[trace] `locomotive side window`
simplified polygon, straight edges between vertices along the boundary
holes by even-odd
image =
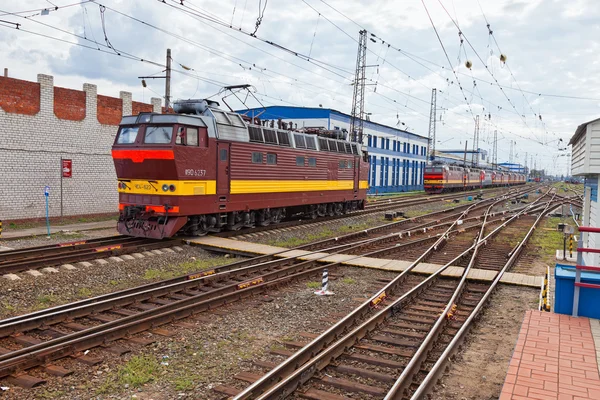
[[[198,133],[198,129],[189,127],[185,130],[187,130],[186,137],[186,145],[189,146],[199,146]]]
[[[250,141],[251,142],[255,142],[262,143],[264,142],[261,129],[260,127],[250,126],[248,126]]]
[[[290,147],[290,141],[288,133],[284,131],[277,131],[277,135],[279,143],[279,145],[284,146]]]
[[[296,148],[300,148],[305,149],[306,147],[305,137],[301,135],[297,134],[295,134],[294,137],[296,145]]]
[[[135,141],[138,133],[139,127],[121,127],[119,133],[118,132],[117,144],[133,144]]]
[[[252,163],[258,164],[262,164],[263,162],[263,153],[259,152],[253,152],[252,155]]]
[[[297,156],[299,157],[296,157],[296,165],[299,166],[304,166],[305,164],[305,157],[301,156]]]
[[[341,169],[345,169],[347,164],[346,161],[347,160],[340,160],[339,163],[339,168]]]
[[[267,153],[267,164],[272,165],[278,164],[277,163],[277,155],[272,153]]]
[[[329,149],[329,148],[328,144],[327,139],[321,138],[319,138],[319,145],[321,150],[324,151],[328,151]]]
[[[263,129],[264,139],[265,139],[265,143],[276,144],[277,144],[277,136],[274,130],[267,129]]]
[[[172,136],[173,132],[173,127],[169,126],[147,126],[145,132],[144,143],[151,144],[166,144],[171,143]]]
[[[317,150],[316,149],[316,143],[314,138],[312,137],[306,137],[306,145],[307,149]]]
[[[179,127],[177,131],[175,143],[179,145],[183,145],[184,143],[185,128],[183,127]]]
[[[220,152],[220,160],[223,161],[227,161],[227,149],[221,149]]]
[[[317,161],[316,163],[316,158],[311,157],[309,158],[308,159],[308,166],[311,167],[316,167]]]
[[[347,167],[348,169],[352,169],[353,167],[353,162],[354,161],[350,160],[347,163]]]

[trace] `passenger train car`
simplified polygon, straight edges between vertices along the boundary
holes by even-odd
[[[467,190],[490,187],[507,186],[512,186],[526,183],[525,175],[503,171],[494,171],[482,169],[471,169],[458,166],[448,165],[434,165],[425,167],[424,174],[424,191],[432,194],[463,190]]]
[[[208,233],[277,223],[287,216],[300,215],[311,218],[344,213],[351,210],[364,208],[368,186],[368,165],[366,151],[359,144],[320,135],[269,127],[262,121],[243,117],[236,113],[221,110],[216,102],[205,100],[174,103],[175,114],[142,113],[136,116],[123,116],[112,150],[118,182],[120,216],[118,222],[118,231],[122,234],[141,237],[160,238],[170,237],[176,234],[201,235]]]

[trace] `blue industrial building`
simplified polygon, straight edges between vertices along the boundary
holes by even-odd
[[[363,130],[363,144],[368,149],[370,167],[369,178],[370,194],[423,190],[423,173],[426,163],[428,138],[399,129],[374,122],[365,120]],[[351,116],[332,109],[279,106],[268,106],[268,107],[237,111],[240,113],[265,120],[281,120],[286,123],[292,123],[299,128],[322,128],[330,130],[344,130],[349,131]]]

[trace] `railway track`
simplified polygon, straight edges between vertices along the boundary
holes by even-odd
[[[474,196],[481,192],[477,190],[475,191],[453,193],[442,195],[425,195],[411,196],[407,199],[403,198],[395,200],[390,199],[386,201],[381,200],[366,205],[365,210],[351,212],[343,215],[325,216],[314,221],[310,220],[296,220],[284,221],[275,225],[263,226],[232,231],[227,231],[215,233],[211,235],[226,238],[245,235],[262,232],[309,225],[313,224],[318,225],[346,218],[361,216],[381,212],[417,205],[434,203],[442,201],[447,201],[462,198],[469,195]],[[505,188],[495,188],[493,189],[487,189],[483,192],[490,196],[507,190]],[[512,188],[508,191],[517,190],[517,188]]]
[[[0,321],[0,379],[10,379],[19,386],[31,387],[43,383],[43,379],[19,372],[42,366],[47,373],[62,374],[69,372],[56,361],[70,356],[81,362],[91,364],[99,360],[83,353],[87,350],[101,346],[116,354],[123,352],[125,347],[118,344],[118,340],[141,344],[148,342],[131,336],[149,330],[165,334],[159,327],[213,308],[273,289],[294,280],[321,273],[323,266],[318,263],[318,259],[309,261],[300,261],[294,258],[272,259],[273,254],[190,275],[172,280],[48,309],[43,311]],[[370,239],[373,243],[386,240],[386,236]],[[331,269],[340,264],[333,263],[326,266]],[[443,235],[439,235],[440,243],[445,241]],[[448,232],[452,231],[453,226],[449,226]],[[395,248],[395,243],[388,248]]]
[[[544,203],[535,204],[516,213],[486,234],[491,227],[487,222],[492,206],[487,210],[476,239],[471,246],[462,246],[463,251],[432,275],[401,295],[397,286],[411,269],[405,271],[358,308],[320,335],[303,334],[311,341],[289,345],[300,348],[283,362],[273,366],[268,362],[261,361],[256,364],[256,370],[238,378],[252,383],[244,390],[222,386],[215,389],[238,400],[295,398],[337,400],[359,397],[365,399],[421,399],[432,388],[449,357],[463,339],[470,325],[486,303],[503,274],[516,260],[540,219],[556,203],[552,201]],[[491,283],[467,283],[467,275],[483,256],[480,250],[485,251],[485,258],[494,257],[496,275]],[[522,235],[517,245],[509,249],[507,254],[501,252],[494,256],[489,250],[499,243],[499,232],[513,237],[519,230]],[[440,273],[466,256],[469,261],[460,279],[443,279]],[[536,211],[540,213],[535,219],[524,214]],[[442,243],[437,242],[426,251],[430,252]],[[411,266],[417,265],[423,258],[423,254]],[[511,222],[516,222],[522,226],[512,228]],[[530,226],[524,231],[523,226]]]
[[[124,236],[110,236],[101,238],[69,242],[52,245],[5,251],[0,254],[0,274],[16,273],[41,267],[46,267],[75,262],[91,260],[101,257],[106,254],[114,255],[130,253],[139,250],[149,250],[163,248],[175,244],[178,240],[159,240],[139,238]]]

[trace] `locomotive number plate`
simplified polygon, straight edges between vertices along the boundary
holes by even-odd
[[[193,176],[202,177],[206,176],[206,170],[192,169],[185,169],[184,174],[187,176]]]

